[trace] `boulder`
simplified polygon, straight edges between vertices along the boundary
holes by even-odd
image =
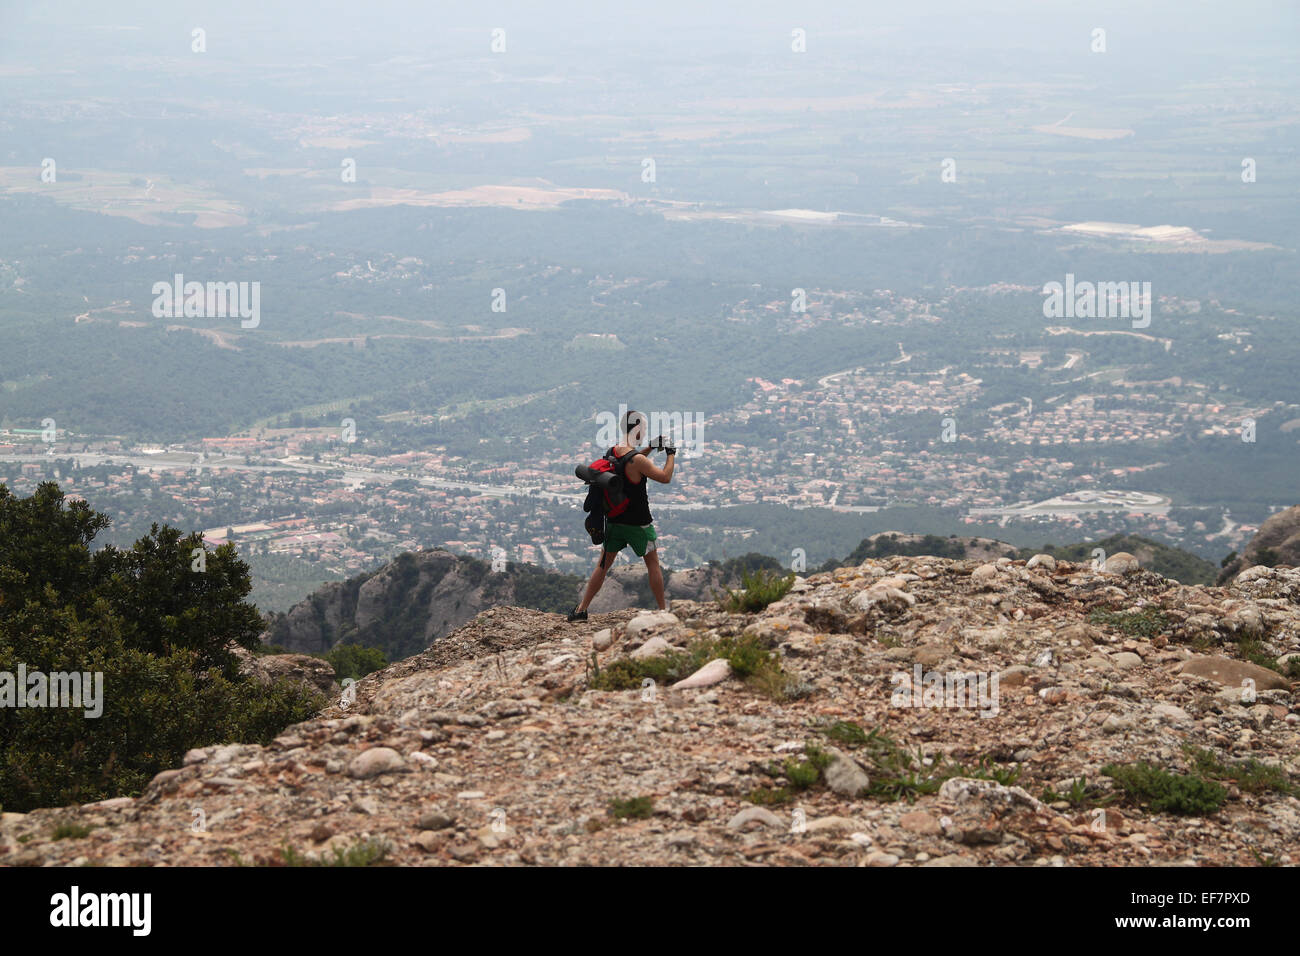
[[[1124,574],[1140,569],[1140,563],[1134,555],[1128,552],[1118,552],[1107,557],[1102,569],[1107,574]]]
[[[267,685],[283,680],[287,680],[304,685],[330,697],[334,697],[340,692],[333,666],[321,658],[303,654],[277,654],[256,656],[239,646],[231,648],[239,664],[240,671]]]
[[[1183,662],[1178,668],[1177,673],[1207,678],[1229,687],[1241,687],[1246,679],[1254,680],[1256,690],[1289,690],[1290,682],[1278,672],[1251,663],[1220,656],[1198,656]]]
[[[632,651],[629,656],[635,659],[646,659],[661,655],[673,648],[662,636],[652,636],[639,647]]]
[[[368,779],[384,774],[398,772],[408,772],[410,769],[397,751],[387,747],[372,747],[353,758],[347,769],[347,775],[355,779]]]
[[[856,797],[870,785],[869,777],[859,764],[846,754],[836,748],[827,748],[827,752],[831,759],[824,771],[825,782],[833,792],[845,797]]]
[[[709,662],[688,677],[672,685],[670,689],[675,690],[681,690],[708,686],[719,683],[729,678],[732,673],[730,665],[727,660],[719,658]]]
[[[730,819],[727,825],[729,829],[745,829],[757,825],[773,829],[784,830],[786,826],[779,817],[766,808],[758,806],[752,806],[741,810]]]
[[[656,611],[639,614],[628,622],[625,633],[625,639],[631,643],[638,643],[646,641],[653,633],[672,630],[681,627],[681,623],[675,615],[668,611]]]

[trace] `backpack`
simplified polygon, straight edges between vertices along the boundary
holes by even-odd
[[[622,457],[617,457],[612,446],[603,456],[587,466],[578,466],[574,473],[590,486],[582,509],[589,514],[583,523],[594,544],[602,544],[605,539],[605,525],[608,517],[615,517],[623,513],[630,503],[622,489],[626,464],[639,452],[634,448]]]

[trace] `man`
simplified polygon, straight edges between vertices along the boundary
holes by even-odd
[[[653,464],[645,454],[636,454],[625,464],[623,489],[629,501],[628,507],[618,515],[607,519],[605,538],[596,568],[593,572],[580,603],[568,614],[568,621],[587,621],[587,609],[602,586],[607,572],[622,549],[630,545],[634,553],[645,560],[650,587],[659,609],[666,610],[663,577],[657,554],[656,533],[648,505],[647,480],[668,484],[674,472],[675,448],[664,445],[667,456],[665,467],[661,468]],[[623,440],[614,450],[616,455],[621,457],[633,452],[644,438],[647,426],[645,416],[635,411],[628,411],[621,424]]]

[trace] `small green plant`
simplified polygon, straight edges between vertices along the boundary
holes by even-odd
[[[720,658],[727,660],[734,674],[744,680],[751,689],[778,700],[803,690],[783,672],[779,655],[766,647],[756,635],[702,637],[683,650],[673,649],[651,657],[639,659],[625,657],[612,661],[602,670],[594,653],[586,669],[589,688],[600,690],[627,690],[640,688],[647,677],[659,685],[672,684],[690,675],[712,660]]]
[[[1226,763],[1210,750],[1186,743],[1183,748],[1189,759],[1195,772],[1209,778],[1232,781],[1241,791],[1253,793],[1271,791],[1287,795],[1295,794],[1297,789],[1285,771],[1279,767],[1263,763],[1254,758],[1250,758],[1232,763]]]
[[[1227,792],[1221,785],[1198,775],[1188,775],[1171,773],[1144,761],[1129,764],[1108,764],[1102,768],[1102,774],[1111,777],[1128,798],[1135,803],[1148,806],[1156,812],[1166,812],[1183,815],[1205,815],[1217,812],[1226,800]]]
[[[782,576],[770,570],[761,569],[752,573],[747,571],[742,574],[742,590],[736,591],[727,588],[725,596],[720,599],[725,610],[732,613],[754,613],[760,611],[786,595],[793,584],[795,577],[794,572]]]
[[[992,780],[1004,786],[1013,786],[1018,782],[1020,774],[1020,767],[998,767],[990,757],[981,757],[973,769],[959,764],[952,765],[958,772],[948,775],[955,776]]]
[[[1044,789],[1040,800],[1045,803],[1066,802],[1077,808],[1088,808],[1108,805],[1118,799],[1118,794],[1106,793],[1096,784],[1089,785],[1085,776],[1072,780],[1069,790],[1063,793],[1057,792],[1050,786]]]
[[[87,837],[91,832],[93,827],[85,825],[73,823],[61,823],[54,828],[51,837],[54,840],[71,839],[79,839]]]
[[[1277,867],[1282,865],[1275,856],[1265,856],[1259,852],[1255,847],[1249,848],[1257,863],[1263,867]]]
[[[609,803],[609,814],[617,819],[644,819],[650,817],[653,813],[653,798],[649,796],[640,796],[626,799],[614,798]]]
[[[384,860],[391,850],[391,845],[384,841],[376,838],[355,843],[347,848],[333,847],[332,855],[315,858],[300,853],[286,843],[281,849],[283,865],[293,867],[362,867],[374,865]]]
[[[1096,608],[1090,612],[1088,619],[1090,623],[1115,629],[1135,637],[1152,638],[1172,628],[1172,622],[1159,608],[1147,607],[1122,613],[1102,608]]]
[[[824,750],[812,743],[805,743],[803,759],[790,757],[780,764],[772,761],[765,770],[770,776],[783,778],[787,781],[788,787],[777,788],[773,791],[759,794],[761,798],[776,800],[782,792],[790,799],[796,792],[809,789],[821,782],[825,768],[831,763],[831,757]]]
[[[808,789],[820,782],[825,767],[829,765],[830,759],[826,753],[813,745],[806,745],[805,750],[805,759],[787,758],[784,767],[784,774],[791,786],[798,790]]]
[[[1267,652],[1262,641],[1252,637],[1243,637],[1236,642],[1238,651],[1244,659],[1259,666],[1278,672],[1282,672],[1282,667],[1278,664],[1274,655]]]
[[[762,806],[773,806],[787,804],[795,799],[795,792],[788,787],[774,787],[772,788],[757,788],[751,791],[745,798],[750,802]]]
[[[852,747],[863,746],[871,740],[869,736],[858,724],[848,721],[836,721],[822,731],[825,736],[841,744]]]
[[[857,756],[866,764],[870,783],[866,794],[875,799],[890,802],[901,800],[912,802],[919,796],[937,793],[946,780],[956,777],[965,777],[993,780],[1006,786],[1014,785],[1019,777],[1019,769],[999,767],[989,757],[982,757],[973,768],[946,758],[927,758],[921,750],[908,750],[878,728],[868,732],[852,721],[833,721],[818,728],[823,735],[858,752]]]

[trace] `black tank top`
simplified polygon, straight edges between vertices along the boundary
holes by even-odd
[[[609,518],[610,523],[638,526],[643,526],[651,524],[653,520],[649,509],[647,487],[648,480],[643,474],[637,484],[625,479],[623,488],[628,500],[628,507],[620,514]]]

